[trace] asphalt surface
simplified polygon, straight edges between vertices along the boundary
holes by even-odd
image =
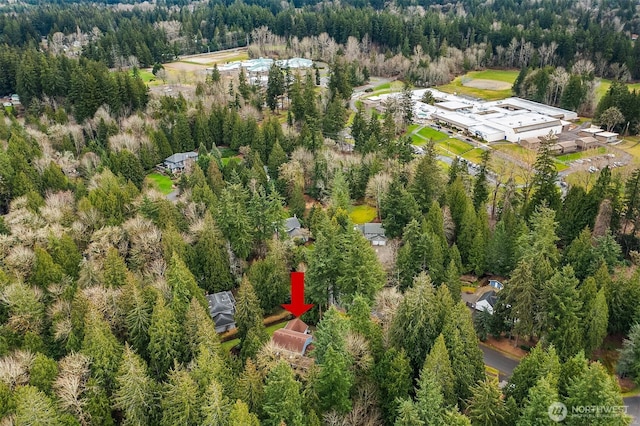
[[[509,379],[512,375],[513,371],[519,363],[519,361],[511,358],[496,350],[484,345],[480,345],[480,349],[482,350],[485,365],[497,369],[500,374],[500,381]]]
[[[489,366],[498,370],[499,371],[500,381],[509,379],[517,365],[519,364],[519,361],[507,356],[501,352],[481,344],[480,347],[483,353],[484,361],[485,365]],[[633,419],[631,426],[640,426],[640,395],[631,397],[624,398],[624,403],[627,407],[627,412]]]

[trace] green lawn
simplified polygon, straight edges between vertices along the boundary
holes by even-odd
[[[461,83],[470,79],[476,79],[493,80],[513,84],[519,73],[517,70],[496,70],[491,69],[487,70],[470,72],[462,76],[455,78],[451,83],[436,87],[437,89],[447,93],[454,93],[489,100],[500,100],[512,96],[511,88],[503,90],[494,90],[482,89],[465,86]]]
[[[234,161],[232,162],[239,163],[241,162],[241,159],[237,157],[223,157],[225,158],[221,158],[221,163],[222,161],[223,166],[227,166],[229,162]]]
[[[276,330],[286,327],[287,321],[283,321],[272,325],[266,328],[267,332],[271,337]],[[221,343],[221,347],[226,350],[229,351],[235,346],[240,343],[240,339],[234,339]]]
[[[597,147],[599,148],[592,149],[585,151],[567,154],[556,157],[557,160],[564,162],[574,161],[580,159],[605,154],[607,151],[605,147]]]
[[[407,129],[407,133],[411,133],[417,129],[420,128],[421,125],[417,124],[410,124]]]
[[[457,155],[461,155],[473,149],[473,146],[467,143],[456,138],[450,138],[444,141],[438,142],[436,146],[439,147],[448,152]]]
[[[611,80],[605,79],[600,79],[600,82],[596,88],[596,104],[604,96],[609,89],[611,85]],[[628,84],[627,86],[630,91],[635,89],[636,90],[640,90],[640,83],[636,83],[632,84]]]
[[[482,160],[481,156],[484,150],[480,148],[475,148],[463,154],[462,157],[469,161],[470,161],[476,164],[480,164]]]
[[[386,82],[388,83],[381,84],[377,86],[376,85],[373,89],[374,93],[376,91],[382,90],[389,89],[391,88],[391,84],[390,82]]]
[[[519,145],[511,143],[503,143],[499,144],[495,144],[491,146],[497,150],[503,151],[509,154],[514,154],[523,155],[527,154],[531,151]]]
[[[475,79],[480,79],[493,80],[505,82],[512,84],[514,83],[519,73],[519,70],[499,70],[489,69],[487,70],[470,72],[465,75]]]
[[[233,157],[237,155],[238,155],[238,151],[230,148],[228,147],[220,147],[222,148],[217,148],[219,149],[221,158],[226,158]]]
[[[165,175],[163,175],[156,173],[152,173],[147,176],[148,179],[152,181],[154,186],[165,195],[171,192],[172,190],[173,183],[169,177]]]
[[[559,172],[560,172],[569,168],[569,166],[561,162],[557,161],[555,161],[556,170]]]
[[[143,82],[147,83],[156,79],[156,77],[151,71],[143,70],[139,70],[138,73]]]
[[[430,127],[424,127],[416,133],[426,139],[430,139],[434,141],[437,141],[448,138],[447,134],[441,132]]]
[[[377,217],[377,213],[375,208],[367,205],[357,205],[349,208],[349,216],[352,222],[356,224],[362,224],[367,223],[372,221]]]

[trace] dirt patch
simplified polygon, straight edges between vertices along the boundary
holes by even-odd
[[[462,81],[462,85],[468,87],[484,90],[491,90],[498,91],[511,89],[512,85],[510,83],[493,80],[479,79],[471,79],[466,81]]]
[[[485,345],[491,347],[518,359],[521,359],[529,353],[518,346],[514,346],[515,341],[506,339],[496,339],[490,336],[483,342]],[[531,342],[519,342],[519,344],[525,344]]]

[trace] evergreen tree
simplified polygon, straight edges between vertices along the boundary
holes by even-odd
[[[235,254],[240,258],[245,259],[249,256],[252,246],[251,220],[248,214],[247,203],[248,196],[245,190],[238,184],[233,184],[227,186],[222,190],[216,213],[216,221],[224,236],[228,239]]]
[[[201,407],[202,419],[201,426],[226,426],[228,423],[231,407],[229,399],[224,395],[222,387],[213,379],[205,392],[203,406]]]
[[[37,353],[34,358],[29,370],[29,384],[36,387],[41,391],[50,396],[52,395],[52,385],[58,374],[58,365],[56,361],[41,353]]]
[[[243,401],[245,401],[251,412],[257,412],[261,409],[264,397],[264,386],[262,373],[257,369],[256,365],[251,358],[248,358],[245,363],[244,371],[241,374],[237,382],[237,395],[242,397]]]
[[[260,307],[260,303],[249,280],[245,277],[243,279],[237,294],[236,312],[234,316],[238,332],[237,335],[240,339],[241,348],[246,358],[255,355],[262,345],[268,338],[263,322],[263,313]]]
[[[205,308],[208,304],[201,289],[198,287],[194,277],[180,257],[174,252],[168,265],[166,273],[166,280],[172,292],[171,308],[176,316],[176,320],[181,323],[184,319],[185,313],[192,298],[198,300]]]
[[[526,200],[525,207],[525,213],[526,217],[530,217],[537,208],[544,205],[556,211],[560,208],[561,200],[559,188],[555,185],[558,175],[550,147],[555,141],[555,137],[552,135],[547,137],[546,141],[541,142],[540,146],[534,166],[535,174],[532,183],[532,188],[533,194],[531,200]]]
[[[351,362],[348,355],[345,351],[334,348],[334,345],[329,345],[324,354],[316,384],[317,392],[320,399],[320,406],[322,410],[326,412],[332,410],[342,413],[348,413],[351,409],[350,391],[354,381],[353,374],[349,369]]]
[[[505,388],[505,396],[508,400],[511,396],[520,407],[528,395],[529,389],[533,388],[540,379],[549,375],[556,377],[560,377],[560,361],[554,348],[544,349],[541,345],[537,345],[531,351],[518,365],[514,370],[508,384]]]
[[[281,70],[279,66],[274,63],[271,67],[268,74],[268,79],[266,93],[266,103],[269,108],[274,112],[278,108],[278,104],[280,97],[284,94],[285,90],[284,83],[284,77]]]
[[[441,327],[440,320],[433,313],[437,311],[434,291],[431,280],[427,275],[421,273],[415,280],[413,287],[407,290],[404,298],[398,307],[392,323],[390,336],[396,347],[404,349],[410,359],[414,371],[419,371],[422,367],[425,359],[439,333]]]
[[[84,328],[84,339],[81,351],[91,359],[91,371],[92,375],[105,390],[110,393],[115,381],[115,377],[121,360],[121,356],[123,348],[113,334],[108,324],[94,310],[90,310],[85,317],[86,324]]]
[[[162,379],[174,363],[174,360],[180,361],[182,358],[182,331],[180,326],[173,311],[167,306],[163,296],[158,296],[154,307],[149,328],[149,346],[148,348],[150,361],[149,365],[152,372],[156,378]]]
[[[590,277],[583,282],[580,291],[583,302],[583,306],[582,311],[583,315],[582,320],[584,324],[584,345],[585,353],[590,353],[601,345],[607,335],[608,317],[608,308],[605,294],[602,288],[596,292],[596,283],[594,278]]]
[[[280,361],[271,369],[265,380],[263,409],[265,414],[265,421],[262,423],[267,426],[278,426],[283,423],[287,425],[296,426],[303,426],[302,399],[300,393],[300,383],[295,380],[291,367],[283,361]]]
[[[383,199],[381,205],[381,211],[382,221],[386,234],[390,238],[396,238],[402,235],[403,228],[413,219],[419,218],[420,214],[420,207],[412,195],[403,186],[400,180],[397,178],[391,182],[389,189]]]
[[[412,401],[407,399],[403,399],[398,402],[397,416],[395,421],[394,426],[424,426],[425,423],[420,419],[420,415],[417,408],[416,404]]]
[[[200,426],[200,411],[201,405],[198,396],[198,390],[196,384],[188,373],[182,369],[173,369],[168,376],[168,382],[164,385],[163,394],[161,402],[162,414],[160,425],[165,426],[181,425],[192,426]]]
[[[176,122],[172,132],[172,148],[175,153],[182,152],[193,151],[195,148],[195,143],[192,137],[190,126],[186,117],[183,113],[179,113],[176,118]]]
[[[636,382],[640,381],[640,324],[637,323],[632,326],[628,336],[623,342],[617,366],[618,373],[624,376],[633,378]]]
[[[474,425],[495,426],[501,426],[507,415],[498,385],[497,380],[485,379],[472,388],[472,395],[468,402],[468,410],[469,416]]]
[[[426,425],[431,426],[437,426],[444,425],[444,402],[440,387],[436,380],[427,369],[423,369],[418,380],[415,395],[416,400],[415,405],[421,421]]]
[[[374,371],[374,376],[380,392],[380,403],[385,419],[388,424],[392,424],[397,412],[399,417],[402,417],[402,413],[406,410],[413,412],[416,410],[405,407],[405,401],[408,397],[412,387],[412,370],[408,359],[404,351],[399,351],[394,348],[391,348],[384,353],[382,358],[376,365]]]
[[[454,390],[454,376],[444,338],[441,333],[436,340],[430,352],[425,361],[423,368],[423,374],[432,374],[437,382],[440,386],[444,405],[452,407],[458,402]]]
[[[217,228],[214,220],[211,214],[206,214],[204,222],[204,226],[201,232],[198,240],[194,247],[193,265],[192,269],[197,280],[200,286],[207,291],[213,293],[231,289],[233,285],[233,279],[231,272],[229,261],[229,257],[225,245],[225,240],[221,233]]]
[[[566,404],[569,412],[573,412],[573,407],[620,407],[624,405],[619,385],[615,377],[610,375],[604,367],[598,362],[594,362],[580,375],[574,378],[569,386]],[[568,425],[599,425],[603,424],[618,425],[624,425],[629,424],[630,420],[626,413],[621,410],[600,415],[596,414],[594,417],[572,416],[568,416],[566,420]]]
[[[479,171],[474,182],[473,191],[473,205],[477,212],[479,211],[486,201],[488,197],[489,193],[487,178],[488,169],[488,165],[490,158],[490,150],[484,150],[481,155],[481,162]]]
[[[552,376],[540,378],[535,386],[530,389],[521,418],[518,421],[517,426],[524,426],[534,425],[547,426],[553,426],[557,424],[548,414],[548,410],[551,404],[558,402],[559,398],[555,383],[556,379]]]
[[[511,279],[505,289],[505,302],[511,305],[511,310],[513,317],[518,319],[513,330],[517,336],[527,339],[533,336],[539,327],[536,315],[539,306],[538,297],[539,292],[536,287],[533,275],[533,268],[531,259],[523,259],[519,263],[512,275]]]
[[[425,147],[425,154],[420,159],[416,167],[415,175],[409,189],[419,206],[422,212],[426,213],[429,209],[433,201],[438,199],[441,193],[444,181],[441,172],[441,168],[438,166],[437,161],[435,146],[431,141]]]
[[[123,354],[123,359],[116,377],[116,390],[114,394],[115,407],[123,412],[123,425],[139,425],[151,423],[157,409],[156,402],[156,385],[152,379],[148,376],[146,364],[127,344]]]
[[[577,288],[579,282],[575,277],[571,267],[564,267],[561,271],[557,272],[548,282],[543,290],[543,306],[542,321],[543,337],[546,343],[554,345],[557,349],[559,357],[564,360],[574,355],[584,347],[582,327],[580,325],[580,314],[582,306]]]
[[[277,179],[279,175],[279,169],[281,165],[287,162],[287,156],[277,139],[269,155],[268,167],[270,176],[275,179]]]
[[[247,405],[245,403],[238,399],[231,409],[229,416],[228,426],[260,426],[260,422],[255,414],[249,412]]]
[[[285,302],[290,291],[289,270],[286,261],[285,246],[277,240],[273,240],[269,251],[265,259],[255,261],[251,266],[248,273],[249,280],[253,285],[260,302],[261,308],[265,313],[269,313],[278,307],[281,303]]]
[[[125,285],[127,278],[127,274],[128,272],[127,267],[124,261],[120,256],[117,249],[109,246],[104,263],[103,270],[104,284],[110,287],[119,288]]]
[[[12,396],[15,406],[15,410],[13,418],[15,424],[24,425],[57,426],[61,424],[60,418],[52,400],[36,388],[32,386],[18,386]]]

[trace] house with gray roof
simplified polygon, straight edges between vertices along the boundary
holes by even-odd
[[[183,153],[176,153],[172,155],[165,159],[163,164],[166,169],[172,173],[181,172],[185,169],[190,162],[195,162],[198,158],[198,154],[195,152],[187,152]]]
[[[476,311],[480,311],[481,312],[485,310],[490,314],[493,314],[494,308],[497,302],[497,298],[496,291],[491,290],[486,292],[479,298],[474,307]]]
[[[360,225],[355,226],[373,246],[385,246],[387,241],[384,228],[381,223],[367,223]]]
[[[236,328],[235,320],[234,318],[236,301],[233,295],[229,290],[204,296],[207,298],[209,312],[215,324],[215,329],[217,333],[222,333]]]
[[[284,228],[290,238],[299,240],[303,242],[307,242],[309,238],[309,231],[303,228],[299,220],[296,216],[285,219]]]

